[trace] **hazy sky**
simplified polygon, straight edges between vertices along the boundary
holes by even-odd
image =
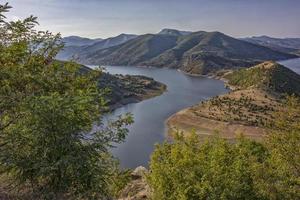
[[[161,28],[172,28],[184,30],[197,31],[201,30],[208,31],[220,31],[235,37],[240,37],[256,35],[268,35],[278,37],[300,37],[300,0],[7,0],[15,8],[9,13],[9,19],[20,19],[32,14],[39,17],[40,29],[47,30],[54,32],[61,32],[63,36],[76,35],[93,38],[98,37],[104,38],[117,35],[121,33],[133,33],[137,34],[152,33],[158,32]],[[1,4],[7,1],[0,0]]]

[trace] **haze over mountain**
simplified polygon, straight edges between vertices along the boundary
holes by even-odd
[[[122,65],[147,66],[166,67],[179,69],[188,73],[197,74],[209,74],[224,69],[250,66],[258,62],[266,60],[280,60],[297,57],[293,55],[273,50],[269,48],[244,41],[236,39],[219,32],[209,32],[201,31],[188,34],[180,31],[166,29],[157,34],[147,34],[139,36],[120,45],[87,53],[82,58],[79,54],[78,61],[85,64],[106,65]]]
[[[167,29],[163,29],[157,34],[166,35],[173,35],[177,36],[188,35],[192,33],[193,32],[187,31],[181,31],[174,29],[169,29],[165,28]]]
[[[92,39],[76,36],[69,36],[67,37],[62,38],[62,40],[65,44],[65,46],[82,46],[91,45],[104,39],[99,38],[97,39]]]
[[[254,37],[242,38],[242,40],[268,47],[282,52],[290,53],[294,53],[300,55],[300,38],[275,38],[267,36],[258,36]]]
[[[89,55],[89,54],[97,51],[103,49],[119,45],[124,43],[128,41],[137,37],[137,35],[129,34],[124,34],[124,33],[115,37],[111,37],[95,43],[86,47],[82,48],[83,49],[79,52],[76,53],[79,55],[75,55],[83,58]]]
[[[63,50],[58,54],[56,58],[60,60],[69,60],[75,57],[81,56],[84,57],[85,55],[98,50],[118,45],[136,37],[136,35],[130,34],[121,34],[117,36],[104,39],[94,39],[84,38],[76,36],[72,36],[63,38],[63,42],[65,42],[65,46]]]

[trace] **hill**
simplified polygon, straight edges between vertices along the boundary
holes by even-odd
[[[136,103],[145,99],[160,95],[165,91],[166,87],[163,83],[158,82],[151,78],[145,76],[135,75],[112,75],[108,73],[103,73],[99,81],[99,87],[111,89],[107,97],[108,101],[108,104],[112,110],[126,104],[132,103]]]
[[[167,120],[170,132],[177,128],[185,132],[189,132],[194,128],[199,135],[208,136],[217,131],[225,138],[233,139],[237,133],[243,133],[244,135],[258,140],[262,138],[268,129],[272,129],[273,125],[274,114],[278,111],[285,112],[283,104],[285,93],[294,94],[300,97],[300,75],[274,62],[266,62],[247,69],[242,69],[225,75],[228,84],[235,89],[227,94],[215,97],[208,101],[203,102],[177,113]]]
[[[101,38],[96,39],[82,38],[84,37],[74,36],[70,36],[62,38],[62,40],[65,44],[65,46],[82,46],[91,45],[102,40]]]
[[[91,39],[74,36],[63,38],[63,42],[65,42],[65,47],[59,53],[56,58],[56,59],[63,60],[70,60],[81,57],[81,59],[85,59],[85,56],[99,50],[103,49],[122,44],[136,37],[136,35],[128,34],[121,34],[117,36],[104,39],[97,39],[93,40]]]
[[[121,34],[115,37],[111,37],[95,43],[91,45],[84,47],[74,55],[79,59],[84,60],[87,55],[92,54],[92,53],[102,49],[104,49],[122,44],[128,41],[137,37],[137,35],[129,34]]]
[[[152,78],[140,75],[123,75],[119,74],[115,75],[108,73],[103,70],[99,79],[98,84],[99,88],[103,89],[107,89],[110,91],[106,94],[106,98],[107,104],[110,109],[114,109],[130,103],[136,103],[146,99],[161,95],[166,89],[166,85],[157,81]],[[94,69],[92,69],[83,65],[78,64],[80,67],[79,71],[82,75],[90,72]],[[54,60],[54,61],[62,65],[66,62]]]
[[[235,71],[224,76],[228,80],[228,84],[232,86],[236,87],[240,89],[245,89],[251,87],[259,88],[264,90],[276,92],[281,94],[286,93],[290,95],[294,94],[300,97],[300,76],[291,70],[277,63],[273,62],[265,62],[258,65],[247,69],[243,69]]]
[[[242,40],[263,46],[265,46],[275,50],[287,53],[292,53],[298,55],[300,55],[300,38],[275,38],[267,36],[257,36],[259,37],[254,37],[242,38]]]
[[[174,29],[163,29],[157,34],[164,35],[173,35],[177,36],[188,35],[192,33],[193,32],[186,31],[182,31]]]
[[[186,35],[181,35],[175,34],[171,31],[172,34],[150,34],[142,35],[123,44],[109,48],[93,52],[88,54],[83,58],[77,59],[82,63],[88,64],[117,65],[121,65],[150,66],[176,68],[188,73],[195,74],[211,74],[223,69],[229,69],[243,67],[248,67],[261,61],[268,60],[279,60],[291,58],[295,58],[297,56],[276,51],[269,48],[236,39],[219,32],[203,32],[205,31],[196,32]]]

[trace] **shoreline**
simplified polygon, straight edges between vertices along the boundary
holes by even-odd
[[[161,84],[159,89],[157,90],[152,90],[148,92],[147,93],[147,94],[139,96],[126,98],[122,99],[121,101],[114,104],[110,106],[109,105],[110,111],[113,111],[117,109],[123,107],[121,106],[126,106],[126,105],[134,103],[138,103],[142,101],[157,97],[163,94],[167,91],[167,86],[164,84],[159,82],[157,83]]]

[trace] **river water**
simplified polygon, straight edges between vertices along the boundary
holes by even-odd
[[[127,168],[134,168],[141,165],[143,166],[147,166],[152,152],[156,143],[160,143],[164,141],[166,137],[166,130],[165,121],[176,112],[217,95],[223,94],[228,92],[222,81],[211,79],[204,77],[189,76],[173,69],[130,67],[125,67],[119,66],[121,67],[106,67],[107,71],[112,74],[144,75],[152,78],[167,85],[167,91],[160,96],[156,97],[137,103],[129,104],[115,110],[108,118],[112,118],[125,113],[132,113],[134,118],[134,123],[128,127],[129,133],[124,143],[116,145],[118,146],[112,150],[113,155],[119,159],[122,167]],[[281,61],[280,63],[288,67],[298,73],[300,73],[300,59],[291,59],[293,60]]]

